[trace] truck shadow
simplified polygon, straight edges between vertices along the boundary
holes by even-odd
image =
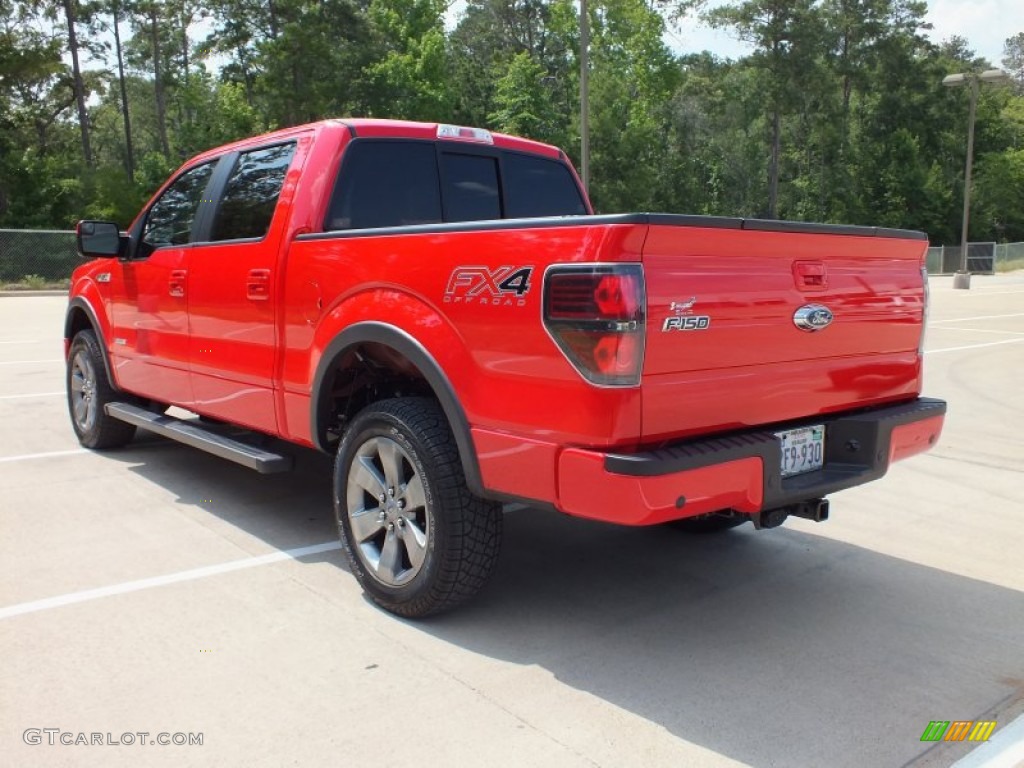
[[[677,737],[751,765],[828,766],[903,765],[929,751],[929,764],[946,764],[968,751],[968,744],[944,745],[934,752],[918,740],[929,720],[996,719],[1002,726],[1024,698],[1024,594],[790,528],[759,532],[748,526],[716,536],[694,537],[667,528],[624,529],[525,508],[507,514],[503,554],[496,577],[480,598],[457,612],[405,626],[483,657],[547,670],[562,684],[597,697],[661,727]],[[292,474],[265,477],[187,448],[145,438],[132,447],[110,455],[131,464],[131,470],[281,551],[331,540],[335,534],[330,498],[331,458],[302,451]],[[553,729],[577,716],[569,711],[555,722],[534,721],[538,715],[529,710],[514,713],[539,727]],[[340,551],[301,559],[345,566]]]

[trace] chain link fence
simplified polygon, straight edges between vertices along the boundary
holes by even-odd
[[[1009,243],[997,244],[995,257],[996,265],[996,271],[1001,272],[1017,270],[1024,270],[1024,242],[1018,242],[1014,243]]]
[[[0,283],[39,282],[54,283],[68,279],[73,269],[81,263],[76,250],[75,232],[56,230],[0,230]]]
[[[1024,243],[1005,243],[979,242],[968,243],[967,266],[971,274],[992,274],[1020,269],[1024,269]],[[937,275],[950,274],[959,271],[961,264],[961,249],[959,245],[929,247],[926,262],[928,273]]]

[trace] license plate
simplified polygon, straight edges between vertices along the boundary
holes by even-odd
[[[823,466],[824,443],[825,428],[822,424],[775,433],[781,442],[781,477],[787,477],[817,470]]]

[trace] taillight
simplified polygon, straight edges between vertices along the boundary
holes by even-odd
[[[639,384],[643,360],[645,333],[645,292],[642,267],[638,264],[616,265],[560,266],[549,269],[545,277],[543,318],[546,328],[570,363],[590,382],[605,386],[629,386]]]
[[[923,306],[921,331],[919,339],[918,355],[923,356],[924,352],[925,336],[929,319],[930,303],[930,291],[927,267],[923,266],[921,270],[923,285]]]

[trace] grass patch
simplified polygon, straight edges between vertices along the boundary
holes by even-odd
[[[68,290],[70,287],[70,279],[54,280],[50,280],[41,276],[32,274],[33,275],[26,275],[14,282],[0,282],[0,290],[9,291],[57,290]]]
[[[1001,260],[997,260],[996,265],[996,271],[1000,273],[1020,270],[1024,270],[1024,256]]]

